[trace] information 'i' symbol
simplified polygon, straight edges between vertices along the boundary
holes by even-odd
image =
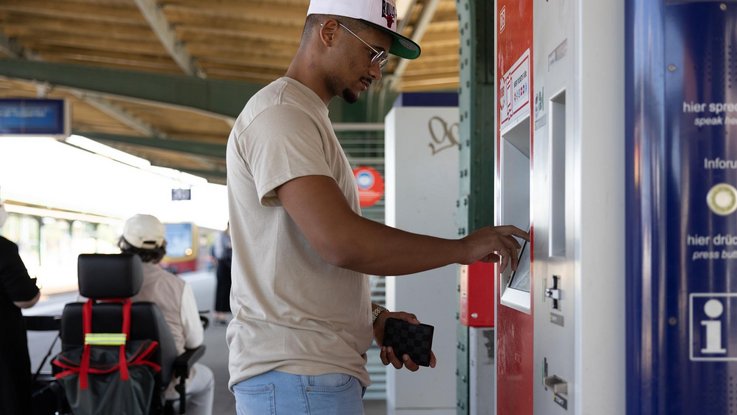
[[[701,353],[716,354],[723,354],[727,352],[722,346],[722,321],[717,319],[723,315],[724,309],[723,305],[719,300],[711,299],[704,304],[704,313],[712,320],[702,320],[701,325],[705,327],[706,333],[706,347],[701,349]]]

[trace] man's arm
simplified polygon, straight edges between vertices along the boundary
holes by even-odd
[[[15,301],[13,302],[17,307],[22,309],[29,308],[33,306],[37,303],[40,298],[40,291],[38,291],[34,297],[32,299],[24,301]]]
[[[322,258],[333,265],[372,275],[401,275],[420,272],[454,263],[469,264],[476,261],[500,261],[503,268],[512,259],[512,267],[516,268],[516,253],[521,246],[513,236],[530,239],[527,233],[513,226],[486,227],[462,239],[452,240],[411,233],[394,228],[363,218],[352,211],[340,189],[332,178],[325,176],[303,176],[290,181],[276,189],[277,195],[287,212]]]
[[[3,251],[0,255],[5,255],[2,268],[0,271],[2,287],[1,288],[17,308],[29,308],[35,305],[40,299],[40,291],[36,284],[37,279],[29,276],[28,272],[19,255],[16,247],[13,243],[11,246],[12,251],[8,252]]]

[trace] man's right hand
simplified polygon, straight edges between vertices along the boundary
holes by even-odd
[[[500,262],[500,271],[505,270],[508,264],[511,264],[512,269],[516,271],[519,249],[522,247],[516,237],[529,241],[530,237],[529,233],[513,225],[505,225],[501,226],[486,226],[472,233],[461,240],[465,246],[468,257],[463,263],[468,264],[479,261],[484,262]]]

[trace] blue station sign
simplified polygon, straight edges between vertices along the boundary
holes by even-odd
[[[61,99],[0,99],[0,135],[36,135],[69,136],[69,117],[65,101]]]

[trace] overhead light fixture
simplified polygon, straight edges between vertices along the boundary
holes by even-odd
[[[115,225],[117,225],[121,222],[122,218],[118,218],[100,215],[78,212],[69,211],[60,209],[49,208],[29,206],[18,204],[11,201],[5,201],[5,208],[10,213],[22,214],[35,216],[56,218],[57,219],[74,220]]]
[[[151,163],[147,160],[116,149],[79,135],[71,135],[64,140],[67,143],[88,151],[111,159],[138,168],[145,169],[151,166]]]
[[[134,167],[192,186],[202,184],[208,183],[206,179],[201,177],[170,168],[155,166],[147,160],[116,149],[79,135],[71,135],[65,139],[67,143],[88,151]]]
[[[148,166],[145,170],[159,175],[179,182],[186,185],[192,186],[206,184],[208,183],[206,179],[201,177],[197,176],[171,168],[155,166]]]

